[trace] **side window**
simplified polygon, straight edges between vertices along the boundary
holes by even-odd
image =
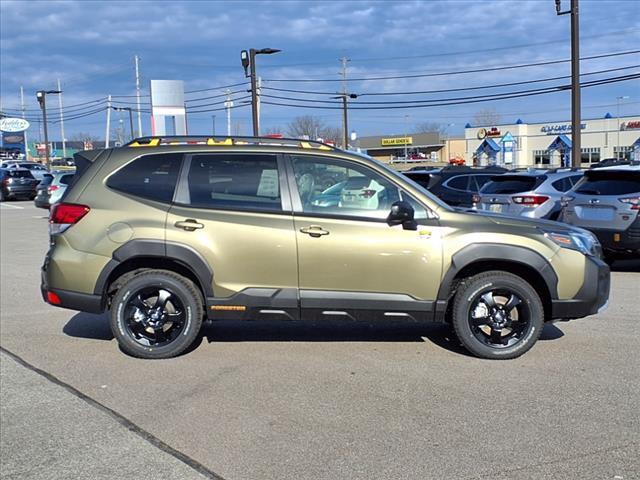
[[[64,175],[60,178],[59,183],[63,185],[68,185],[72,182],[74,175],[75,174],[66,174],[68,175]]]
[[[393,203],[401,199],[399,189],[390,181],[373,170],[355,163],[336,159],[307,156],[292,156],[293,169],[298,192],[304,213],[317,213],[335,215],[382,219],[386,218]]]
[[[446,186],[453,189],[462,190],[468,190],[468,177],[470,176],[464,175],[460,175],[455,177],[454,177],[447,182]]]
[[[277,162],[277,157],[273,155],[245,154],[235,155],[225,154],[196,155],[192,158],[188,175],[188,182],[189,204],[197,207],[241,210],[282,211]]]
[[[157,154],[140,157],[126,165],[108,178],[106,184],[109,188],[140,197],[167,203],[172,201],[182,158],[182,154]]]
[[[569,177],[569,178],[572,187],[576,185],[583,177],[583,175],[576,175]]]
[[[478,186],[474,186],[472,182],[471,186],[471,190],[475,192],[475,193],[479,192],[482,187],[491,180],[491,175],[474,175],[475,180]]]
[[[564,178],[557,180],[552,183],[553,188],[560,192],[567,192],[572,187],[572,183],[569,177],[564,177]]]

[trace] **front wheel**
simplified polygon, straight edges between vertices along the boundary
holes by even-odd
[[[544,310],[539,296],[533,287],[523,279],[507,272],[493,271],[479,274],[464,280],[460,283],[454,299],[452,320],[455,331],[460,341],[470,352],[479,357],[489,359],[510,359],[518,357],[531,349],[540,336],[544,322]]]
[[[202,296],[193,282],[173,272],[158,270],[150,270],[132,277],[119,288],[113,299],[111,307],[111,329],[124,352],[137,357],[151,359],[159,359],[170,358],[181,354],[194,342],[201,328],[203,316],[203,303]]]

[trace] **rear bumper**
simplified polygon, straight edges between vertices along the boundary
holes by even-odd
[[[7,195],[16,196],[28,196],[35,195],[36,191],[35,187],[29,186],[15,186],[9,185],[5,187],[5,191]]]
[[[568,319],[579,318],[598,313],[599,310],[607,304],[609,298],[610,284],[610,271],[608,265],[600,259],[592,257],[587,257],[586,259],[584,279],[582,287],[573,299],[565,300],[552,300],[552,319]]]
[[[640,251],[640,214],[633,223],[624,231],[600,229],[590,229],[597,237],[603,248],[607,250],[620,251]]]
[[[101,295],[89,294],[66,290],[51,288],[48,281],[48,274],[47,270],[50,262],[49,254],[46,255],[44,264],[41,271],[41,293],[44,301],[54,306],[74,310],[92,313],[103,313],[104,308]],[[50,301],[48,293],[54,294],[57,298],[57,302]]]

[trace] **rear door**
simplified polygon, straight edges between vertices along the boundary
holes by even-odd
[[[504,175],[493,176],[490,182],[486,183],[480,192],[481,200],[479,208],[490,212],[511,215],[519,215],[526,206],[520,205],[513,201],[513,196],[525,193],[530,193],[547,178],[543,175],[539,176],[531,175],[516,175],[502,174]]]
[[[640,194],[640,171],[590,171],[585,174],[585,179],[577,185],[573,191],[568,192],[567,196],[571,200],[565,211],[565,221],[588,229],[595,229],[624,231],[634,222],[638,214],[638,205]]]
[[[233,308],[246,314],[270,314],[291,317],[297,316],[298,308],[297,292],[298,282],[296,242],[289,193],[282,173],[281,160],[278,155],[257,153],[203,153],[186,156],[174,202],[168,213],[166,227],[166,244],[177,243],[191,247],[208,263],[214,274],[212,287],[215,298],[209,299],[209,307],[224,319],[224,313]]]

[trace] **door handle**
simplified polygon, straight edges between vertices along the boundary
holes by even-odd
[[[300,231],[302,233],[307,234],[311,236],[312,237],[317,238],[324,235],[327,235],[331,232],[324,230],[321,226],[315,225],[310,225],[312,226],[301,228]]]
[[[193,219],[186,219],[183,221],[179,221],[175,222],[174,226],[180,228],[181,228],[187,231],[193,231],[197,229],[201,229],[204,228],[204,224],[197,222],[197,220]]]

